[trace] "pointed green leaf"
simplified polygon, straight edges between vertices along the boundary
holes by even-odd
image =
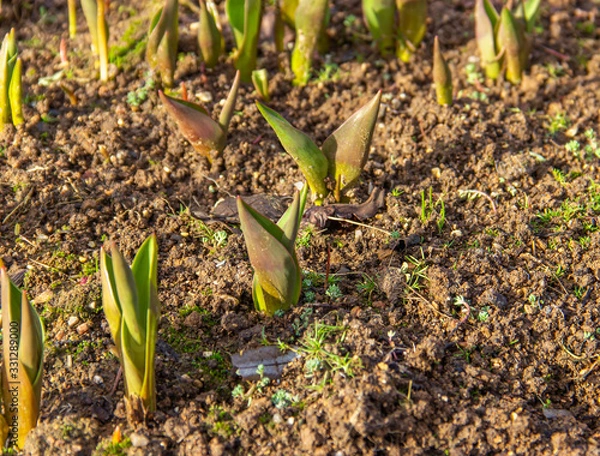
[[[244,5],[244,28],[242,40],[234,56],[235,64],[235,68],[240,71],[242,81],[247,82],[251,82],[251,73],[256,68],[257,48],[260,29],[261,15],[261,0],[245,0]]]
[[[200,0],[198,40],[200,51],[200,55],[205,64],[209,68],[213,68],[216,64],[220,55],[222,54],[224,45],[219,23],[218,14],[212,1]]]
[[[426,31],[427,9],[427,0],[396,0],[399,20],[398,25],[399,42],[398,52],[398,56],[403,62],[408,62],[411,56],[422,40]]]
[[[488,78],[496,80],[500,72],[501,63],[497,57],[498,52],[495,35],[496,26],[499,19],[498,14],[489,0],[476,0],[475,5],[475,30],[476,40],[480,55],[482,66]]]
[[[263,69],[252,71],[252,82],[258,95],[265,101],[267,102],[270,100],[268,80],[268,75],[267,70],[263,68]]]
[[[439,41],[437,35],[434,40],[433,65],[433,79],[435,87],[438,105],[448,105],[452,103],[452,77],[448,66],[440,50]]]
[[[165,86],[170,87],[174,84],[173,76],[176,65],[178,41],[179,37],[178,30],[178,0],[165,0],[165,5],[154,18],[151,25],[146,51],[146,59],[151,68],[157,69],[161,76],[162,81]]]
[[[524,3],[525,16],[526,26],[526,32],[531,33],[535,25],[536,20],[539,15],[541,0],[526,0]]]
[[[291,59],[291,68],[295,76],[294,84],[302,86],[306,85],[310,77],[313,55],[316,49],[319,37],[325,26],[325,22],[329,5],[327,0],[300,0],[295,13],[296,39]]]
[[[245,7],[245,0],[226,0],[225,7],[227,17],[230,25],[233,31],[236,47],[241,47],[243,41],[244,31]]]
[[[215,150],[221,152],[225,146],[226,140],[226,135],[221,126],[210,117],[202,107],[186,101],[180,100],[170,97],[159,91],[159,96],[169,115],[173,118],[184,137],[191,143],[195,150],[207,157],[210,157],[210,151]]]
[[[365,23],[380,51],[383,56],[389,55],[393,52],[395,44],[396,12],[395,0],[362,0],[362,6]]]
[[[286,152],[291,155],[298,165],[309,185],[314,196],[320,199],[326,197],[329,192],[325,184],[325,179],[327,176],[328,162],[325,156],[308,136],[294,127],[278,113],[259,102],[257,102],[258,109],[269,124],[274,130]]]
[[[135,279],[132,271],[125,259],[117,248],[113,248],[111,252],[116,291],[121,308],[122,316],[122,332],[126,327],[129,333],[127,337],[122,333],[122,340],[128,340],[130,335],[134,340],[137,345],[143,345],[145,337],[145,320],[146,314],[141,312],[139,301]],[[122,350],[125,351],[125,345]]]
[[[335,197],[338,202],[341,198],[341,194],[345,189],[350,188],[356,183],[367,160],[373,132],[377,118],[381,96],[380,90],[368,103],[357,111],[326,139],[321,148],[329,163],[329,176],[335,183]]]
[[[9,96],[9,92],[8,88],[10,83],[12,70],[11,66],[9,62],[17,52],[13,52],[14,45],[14,28],[4,36],[0,49],[0,88],[2,88],[0,91],[0,126],[10,123],[11,119],[10,110],[11,110]]]
[[[295,242],[297,234],[302,218],[308,193],[308,185],[305,184],[300,192],[295,192],[293,201],[292,203],[278,221],[277,224],[282,230],[284,234],[282,240],[289,252],[293,252],[295,248]]]
[[[506,79],[513,84],[517,84],[521,81],[523,69],[522,64],[522,43],[520,39],[519,32],[514,16],[506,6],[501,11],[501,16],[497,34],[498,44],[504,53],[504,58],[506,65]]]
[[[96,0],[81,0],[81,4],[86,22],[88,26],[90,34],[91,40],[91,44],[93,52],[97,54],[98,52],[98,32],[97,5]]]
[[[44,343],[44,333],[40,319],[37,313],[30,303],[28,302],[26,292],[22,291],[20,331],[18,356],[24,367],[31,382],[34,383],[38,377],[42,366]]]
[[[122,321],[121,338],[122,354],[121,359],[127,391],[128,395],[134,394],[139,396],[143,386],[145,367],[145,346],[146,340],[143,340],[141,344],[137,342],[130,331],[130,328],[125,319]],[[144,326],[144,331],[147,329]]]
[[[112,259],[103,246],[100,253],[100,267],[102,291],[102,300],[104,313],[109,325],[112,337],[120,354],[121,351],[121,335],[120,337],[122,312],[115,286],[115,278],[112,263]],[[109,249],[115,249],[114,244],[109,244]]]
[[[255,305],[261,310],[270,315],[278,308],[284,310],[295,304],[299,297],[301,286],[301,273],[294,249],[290,252],[283,241],[285,234],[281,228],[257,212],[238,197],[237,203],[243,235],[245,239],[250,261],[255,271],[255,277],[256,286],[253,286],[253,295],[255,299]]]
[[[233,115],[241,78],[240,71],[236,71],[236,73],[226,101],[221,112],[219,119],[219,124],[224,134],[223,142],[225,141],[229,126],[230,121],[232,116]]]
[[[8,90],[8,96],[12,120],[12,124],[16,126],[24,122],[24,119],[22,109],[22,101],[23,97],[22,90],[22,60],[17,57],[16,63],[13,69]]]

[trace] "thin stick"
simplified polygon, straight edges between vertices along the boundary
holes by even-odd
[[[383,233],[389,236],[392,234],[392,233],[384,229],[357,222],[351,220],[333,216],[328,216],[328,219],[331,220],[349,223],[352,224],[363,227],[372,229]]]

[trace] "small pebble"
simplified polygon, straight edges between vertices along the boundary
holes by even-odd
[[[129,436],[131,442],[134,448],[135,447],[139,448],[146,447],[149,443],[149,439],[145,436],[142,434],[135,432]]]
[[[98,385],[104,384],[103,383],[103,379],[102,377],[98,375],[94,375],[93,378],[93,382]]]
[[[80,335],[82,335],[88,332],[90,328],[90,327],[89,323],[85,322],[84,322],[76,328],[77,333]]]
[[[79,318],[76,316],[70,316],[67,322],[67,326],[70,328],[74,327],[79,321]]]
[[[279,413],[275,413],[273,416],[272,420],[274,424],[280,424],[283,422],[283,418],[282,417]]]

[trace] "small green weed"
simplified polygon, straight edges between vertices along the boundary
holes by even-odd
[[[549,133],[554,136],[557,133],[564,130],[570,126],[570,120],[565,113],[557,113],[552,117],[548,116],[549,123],[547,126]]]

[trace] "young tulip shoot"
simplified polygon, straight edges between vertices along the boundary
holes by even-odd
[[[500,50],[503,55],[506,68],[505,79],[514,84],[518,84],[521,80],[524,67],[524,50],[523,33],[513,15],[507,7],[504,7],[501,12],[500,21],[497,34],[497,40]]]
[[[98,52],[100,71],[100,80],[104,82],[108,81],[108,49],[109,29],[106,21],[105,6],[104,0],[98,0],[97,20],[98,22],[97,26],[98,36],[97,45],[98,43]]]
[[[436,94],[438,104],[443,105],[448,105],[452,104],[452,89],[453,91],[452,82],[452,76],[449,68],[440,50],[439,41],[437,35],[434,40],[433,63],[433,78]]]
[[[223,52],[224,44],[217,8],[213,1],[200,0],[198,39],[200,55],[207,68],[213,68],[218,61],[218,59]]]
[[[266,69],[260,69],[252,72],[252,82],[255,88],[261,99],[267,102],[270,100],[268,81],[268,74]]]
[[[180,131],[184,136],[200,154],[204,156],[212,163],[213,159],[221,154],[225,147],[230,120],[233,114],[240,82],[240,72],[237,71],[227,99],[219,118],[218,122],[213,120],[205,109],[201,106],[188,101],[180,100],[166,95],[159,90],[159,96],[168,113],[175,121]]]
[[[276,224],[255,210],[238,197],[237,202],[238,211],[250,261],[254,269],[252,293],[255,309],[272,317],[277,311],[286,310],[297,303],[301,294],[302,280],[301,271],[295,251],[295,240],[303,213],[307,195],[307,189],[305,185],[302,191],[295,193],[293,202]]]
[[[151,23],[146,52],[146,59],[150,67],[160,74],[162,82],[165,87],[172,87],[174,83],[174,74],[176,66],[178,42],[179,38],[178,29],[178,0],[165,0],[164,7],[159,10],[154,17]]]
[[[395,0],[362,0],[362,6],[365,23],[373,38],[382,56],[387,56],[393,53],[396,41],[395,38],[395,31],[396,27],[395,20],[396,11]]]
[[[501,70],[501,63],[497,54],[496,35],[496,30],[499,19],[498,14],[489,0],[476,0],[474,16],[475,18],[475,32],[476,40],[480,55],[482,66],[486,74],[487,78],[494,80],[498,78]]]
[[[8,276],[6,268],[0,260],[0,273],[3,345],[2,389],[4,402],[4,419],[0,420],[0,435],[3,444],[8,434],[11,446],[15,446],[21,449],[30,430],[36,427],[40,411],[43,370],[44,332],[42,324],[38,314],[27,298],[26,293],[13,284]]]
[[[399,38],[397,51],[398,57],[401,61],[408,62],[425,35],[426,30],[427,10],[427,0],[396,0],[399,20],[398,27]]]
[[[324,29],[328,12],[328,0],[300,0],[295,15],[296,39],[291,58],[291,68],[295,76],[294,81],[295,85],[303,86],[307,84],[311,74],[313,55],[316,51],[319,39]]]
[[[22,107],[22,62],[18,55],[14,27],[5,36],[0,47],[0,127],[10,123],[16,126],[24,122]]]
[[[341,201],[344,197],[345,192],[356,184],[367,159],[374,128],[377,118],[381,95],[381,91],[364,106],[356,112],[325,140],[321,149],[317,147],[310,137],[294,127],[278,113],[257,101],[258,109],[276,133],[283,147],[297,163],[308,183],[316,203],[321,204],[323,199],[332,191],[336,201]],[[328,187],[327,182],[332,183],[333,188]]]
[[[235,50],[234,55],[235,68],[240,71],[242,82],[250,82],[252,72],[256,67],[257,48],[262,14],[262,7],[261,0],[227,0],[225,6],[226,12],[233,31],[237,49]]]
[[[104,82],[108,80],[108,48],[109,30],[106,20],[104,0],[81,0],[82,7],[90,33],[91,39],[91,45],[93,53],[97,55],[99,60],[100,74],[100,80]]]
[[[69,31],[69,35],[71,39],[75,38],[77,29],[76,6],[76,0],[67,0],[68,6],[68,15]]]
[[[156,409],[156,396],[154,362],[160,304],[158,300],[157,285],[157,238],[153,235],[145,240],[135,257],[131,268],[113,242],[102,248],[100,255],[103,309],[118,352],[124,376],[126,388],[126,403],[130,421],[137,422]]]

